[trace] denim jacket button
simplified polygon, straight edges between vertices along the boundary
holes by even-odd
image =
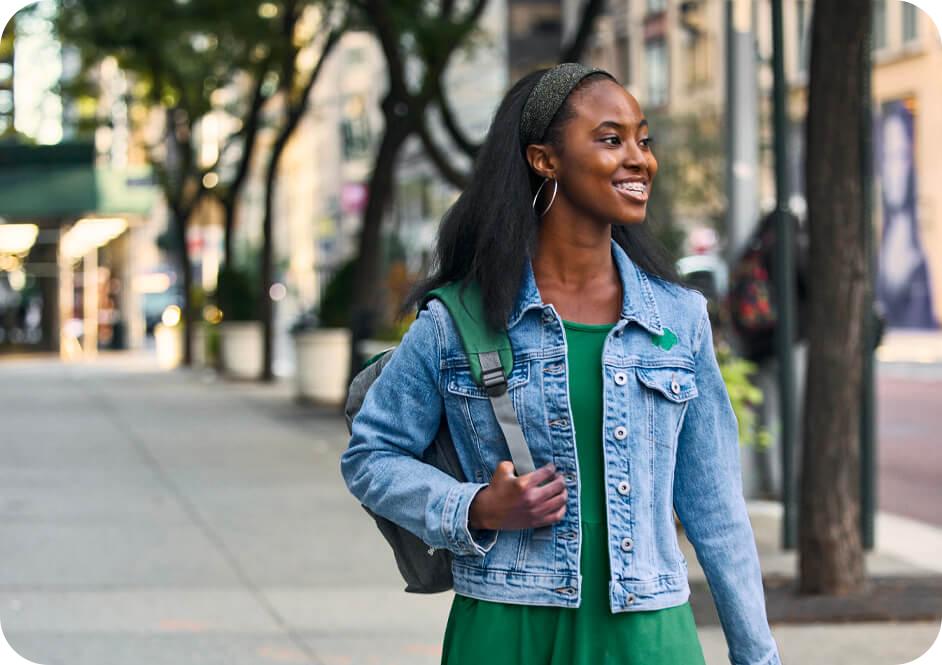
[[[627,374],[624,372],[617,372],[614,376],[614,381],[616,385],[621,386],[625,385],[627,382]]]
[[[551,310],[545,309],[543,312],[542,318],[543,322],[547,324],[552,323],[556,320]]]
[[[679,394],[681,390],[680,384],[678,383],[676,379],[672,379],[671,386],[671,391],[675,394]]]
[[[634,603],[636,599],[635,595],[631,593],[629,593],[626,598],[626,603],[629,605]]]
[[[567,473],[564,475],[564,479],[566,483],[572,484],[575,482],[576,478],[574,474],[570,473]]]
[[[624,440],[627,436],[628,432],[626,427],[622,426],[617,426],[614,431],[614,435],[617,440]]]
[[[622,481],[617,485],[617,490],[620,494],[624,496],[629,494],[630,490],[630,483],[627,481]]]
[[[626,552],[632,551],[633,546],[633,540],[629,537],[624,537],[621,542],[621,549]]]

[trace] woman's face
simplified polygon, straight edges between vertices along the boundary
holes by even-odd
[[[579,213],[609,224],[632,224],[644,221],[651,188],[658,166],[651,148],[647,123],[637,102],[624,88],[612,81],[597,81],[576,92],[569,100],[574,115],[564,126],[561,146],[556,151],[549,146],[545,160],[559,184],[558,200],[552,208],[559,208],[556,214]]]

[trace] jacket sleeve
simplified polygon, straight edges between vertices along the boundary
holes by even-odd
[[[767,621],[763,586],[757,550],[743,495],[737,422],[716,359],[711,328],[704,301],[701,300],[701,317],[697,334],[699,340],[695,360],[695,377],[699,394],[689,404],[679,436],[674,481],[674,506],[706,576],[729,648],[729,660],[734,665],[780,665],[780,658]]]
[[[469,508],[474,497],[486,484],[461,482],[420,459],[438,431],[444,413],[441,368],[443,331],[430,309],[423,309],[368,392],[361,408],[352,423],[348,448],[341,457],[341,472],[350,491],[362,504],[413,533],[432,547],[448,549],[456,554],[483,556],[496,542],[496,531],[470,531],[468,524]]]

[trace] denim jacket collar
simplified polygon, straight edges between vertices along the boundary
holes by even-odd
[[[612,240],[612,253],[622,286],[622,303],[619,328],[629,321],[634,321],[653,334],[660,335],[664,333],[659,312],[647,274],[634,264],[618,243]],[[544,306],[536,283],[531,261],[528,257],[525,263],[523,277],[514,306],[508,321],[508,330],[518,323],[525,313],[532,309],[540,309]]]

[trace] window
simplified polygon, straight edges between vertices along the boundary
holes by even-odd
[[[874,0],[873,11],[873,38],[872,45],[874,50],[882,49],[886,47],[886,0]]]
[[[918,8],[908,2],[902,2],[902,42],[905,44],[917,40],[918,36]]]
[[[669,84],[666,42],[662,39],[648,42],[645,47],[646,89],[646,104],[653,106],[662,106],[667,103]]]
[[[667,0],[646,0],[646,9],[648,14],[658,13],[667,10]]]

